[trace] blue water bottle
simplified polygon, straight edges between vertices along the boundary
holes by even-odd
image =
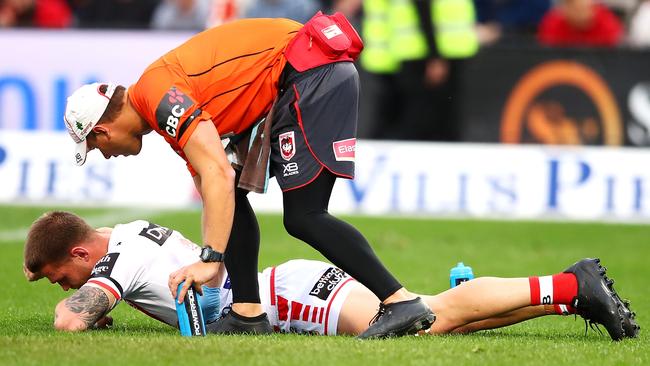
[[[451,268],[450,275],[450,288],[455,287],[461,283],[468,281],[474,278],[473,272],[471,267],[463,265],[463,262],[459,262],[455,267]]]

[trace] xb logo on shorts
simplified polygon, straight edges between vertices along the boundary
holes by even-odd
[[[194,103],[188,96],[174,86],[172,86],[162,98],[156,110],[156,118],[159,129],[164,131],[171,137],[176,137],[177,133],[177,129],[181,118],[185,113]]]
[[[297,174],[299,174],[298,165],[296,162],[291,162],[287,164],[282,164],[283,166],[283,176],[286,177]]]
[[[279,144],[281,155],[283,159],[288,161],[294,156],[296,151],[295,144],[295,138],[294,131],[289,131],[291,132],[286,132],[279,135]]]

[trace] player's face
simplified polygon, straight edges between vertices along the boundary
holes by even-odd
[[[69,258],[59,263],[44,265],[40,273],[49,280],[53,284],[59,284],[64,291],[68,291],[70,288],[74,289],[78,289],[89,279],[92,269],[84,265],[84,263],[74,258]]]
[[[111,157],[137,155],[140,151],[142,147],[142,135],[133,135],[117,121],[103,127],[97,132],[90,133],[87,139],[88,152],[94,149],[98,149],[106,159],[110,159]]]

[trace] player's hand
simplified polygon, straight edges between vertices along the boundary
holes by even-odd
[[[193,286],[198,293],[202,294],[201,285],[213,279],[218,273],[221,265],[219,262],[207,263],[199,261],[195,263],[184,267],[170,274],[168,284],[170,290],[174,299],[178,299],[181,304],[190,286]],[[185,281],[179,293],[177,293],[178,284]]]
[[[101,318],[94,324],[93,329],[106,329],[110,328],[113,324],[113,318],[109,316],[105,316]]]

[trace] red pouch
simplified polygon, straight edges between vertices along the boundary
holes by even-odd
[[[297,71],[301,72],[319,66],[330,63],[344,61],[353,61],[357,58],[363,47],[361,39],[350,23],[342,14],[325,15],[320,11],[310,19],[289,43],[285,52],[288,61]]]
[[[333,17],[336,22],[340,27],[344,34],[346,34],[351,41],[351,44],[347,51],[348,55],[352,60],[356,60],[359,56],[364,47],[362,39],[352,25],[342,13],[338,12],[333,15]]]

